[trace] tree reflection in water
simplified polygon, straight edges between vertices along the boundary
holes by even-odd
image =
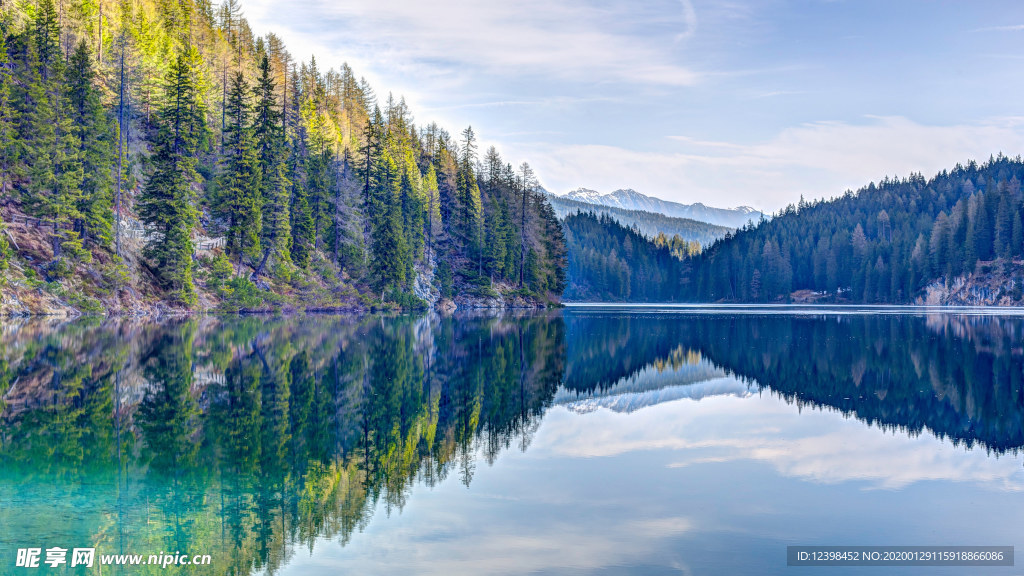
[[[503,450],[525,450],[553,399],[651,391],[664,386],[683,387],[728,374],[790,402],[838,411],[872,425],[914,435],[926,430],[968,448],[980,446],[993,453],[1017,452],[1024,443],[1024,323],[1021,319],[964,315],[832,315],[680,314],[568,311],[525,315],[263,318],[200,318],[157,324],[126,320],[85,320],[67,324],[5,322],[0,333],[0,547],[5,555],[28,535],[45,545],[96,546],[101,553],[199,551],[213,555],[217,573],[275,572],[300,548],[311,549],[320,537],[346,544],[376,510],[401,511],[415,484],[432,486],[453,475],[469,487],[478,463],[491,464]]]

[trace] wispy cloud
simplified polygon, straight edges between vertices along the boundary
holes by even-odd
[[[978,32],[1001,31],[1024,31],[1024,24],[1020,24],[1016,25],[1007,25],[988,27],[978,28],[971,31],[973,32]]]
[[[642,416],[599,410],[581,417],[593,421],[585,429],[557,410],[548,415],[530,450],[533,456],[585,458],[604,458],[654,450],[676,450],[679,456],[666,466],[677,469],[703,464],[748,460],[768,462],[782,475],[822,484],[864,482],[868,488],[892,490],[931,480],[973,483],[1004,492],[1024,492],[1024,476],[1016,459],[995,459],[981,450],[967,451],[926,432],[914,437],[898,432],[895,437],[856,419],[842,417],[828,410],[804,410],[798,423],[791,419],[798,408],[768,396],[744,398],[717,396],[695,401],[681,400],[647,408]]]
[[[567,190],[581,185],[607,191],[629,186],[646,193],[675,201],[726,204],[752,203],[758,209],[775,211],[803,195],[809,199],[835,196],[886,176],[902,177],[918,171],[927,176],[971,159],[982,161],[999,152],[1013,156],[1024,152],[1024,124],[1019,117],[1003,117],[974,125],[928,126],[903,117],[866,117],[862,123],[834,122],[813,122],[785,129],[767,141],[749,144],[704,140],[680,136],[669,137],[678,145],[675,151],[646,152],[605,145],[552,146],[534,162],[546,186],[553,191]]]
[[[534,99],[510,100],[499,100],[462,103],[444,106],[431,106],[423,109],[427,112],[445,110],[480,108],[497,108],[521,106],[526,107],[557,107],[576,106],[596,102],[615,102],[620,100],[616,98],[596,96],[592,97],[584,97],[565,96],[561,97],[554,97]]]
[[[246,14],[257,33],[277,32],[299,60],[316,54],[323,68],[347,62],[385,97],[388,92],[404,95],[419,124],[436,121],[454,133],[470,124],[511,162],[530,161],[548,188],[562,191],[581,186],[604,190],[629,187],[674,200],[721,205],[751,205],[771,212],[804,197],[829,197],[887,175],[930,174],[968,159],[984,159],[1000,150],[1013,156],[1024,148],[1020,125],[1003,121],[1018,109],[1020,57],[1014,51],[1024,12],[1004,9],[1004,20],[995,19],[984,8],[911,0],[903,10],[921,13],[921,26],[902,28],[878,4],[858,3],[665,0],[518,0],[514,2],[475,2],[464,0],[311,0],[287,4],[266,0],[244,0]]]
[[[250,0],[252,17],[272,27],[285,27],[297,31],[314,28],[323,45],[340,44],[355,52],[358,58],[370,58],[416,76],[433,69],[457,67],[496,72],[567,77],[582,79],[604,78],[611,81],[652,83],[662,85],[691,85],[699,80],[699,73],[677,62],[672,52],[672,38],[624,33],[622,26],[635,17],[635,3],[622,1],[600,4],[578,0],[551,2],[547,0],[520,0],[516,2],[466,2],[458,0],[423,2],[416,0],[356,0],[340,3],[323,0],[309,1],[302,11],[281,11],[267,0]],[[682,0],[682,9],[675,17],[681,30],[674,40],[686,39],[696,33],[697,14],[689,0]],[[311,12],[317,15],[316,22],[304,22]]]
[[[697,15],[691,0],[681,0],[684,26],[683,30],[675,38],[677,42],[691,37],[696,33],[697,27]]]

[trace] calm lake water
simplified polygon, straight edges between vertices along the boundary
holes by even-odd
[[[585,308],[521,315],[265,318],[202,318],[163,324],[86,320],[65,324],[3,320],[0,335],[0,574],[609,574],[1021,574],[1018,568],[787,568],[788,545],[979,545],[1024,546],[1024,318],[980,312],[921,312],[895,309]],[[51,568],[43,563],[48,548],[94,547],[97,554],[209,554],[211,566]],[[40,568],[16,567],[17,550],[42,548]]]

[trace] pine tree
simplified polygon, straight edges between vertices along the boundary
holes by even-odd
[[[259,75],[255,89],[256,101],[253,122],[253,136],[258,155],[260,179],[259,187],[263,210],[260,240],[264,255],[256,274],[260,274],[268,259],[273,256],[283,263],[290,262],[291,229],[290,225],[289,192],[290,183],[287,178],[286,159],[287,150],[284,144],[283,113],[278,110],[275,87],[268,57],[264,53],[259,64]]]
[[[8,53],[7,30],[0,26],[0,112],[0,198],[5,197],[13,187],[14,179],[13,175],[14,165],[17,161],[17,150],[15,134],[15,115],[16,109],[11,101],[12,93],[12,75],[9,71],[11,64]]]
[[[222,214],[226,217],[228,224],[226,243],[228,253],[240,259],[244,257],[257,258],[260,253],[261,201],[259,190],[260,168],[251,124],[252,120],[251,94],[242,73],[238,71],[232,82],[227,103],[227,122],[225,132],[224,153],[226,157],[225,171],[221,178],[218,203]]]
[[[375,209],[379,199],[375,197],[375,191],[379,189],[380,171],[380,155],[383,149],[382,138],[383,119],[379,107],[375,107],[373,115],[368,117],[363,131],[362,144],[359,154],[361,163],[360,170],[363,182],[363,211],[365,215],[364,232],[364,242],[369,244],[371,239],[371,233],[374,228],[374,219],[378,214]]]
[[[425,239],[425,258],[428,262],[432,256],[431,249],[432,251],[435,239],[440,232],[441,224],[440,201],[439,190],[436,171],[433,164],[430,164],[424,179],[424,193],[426,198],[425,227],[424,235]]]
[[[1012,252],[1012,244],[1013,212],[1011,198],[1000,186],[999,201],[994,224],[995,228],[994,241],[993,249],[996,256],[1003,258],[1009,258]]]
[[[80,199],[77,208],[83,217],[82,227],[84,239],[92,239],[107,247],[111,242],[112,221],[114,146],[114,127],[108,120],[100,100],[99,91],[95,85],[95,73],[87,44],[83,38],[79,43],[66,71],[66,87],[69,103],[69,117],[72,133],[78,142],[83,174]]]
[[[88,258],[88,253],[83,249],[79,233],[74,225],[83,217],[79,209],[82,199],[82,178],[81,148],[72,121],[72,112],[66,86],[62,77],[65,71],[56,49],[58,30],[52,12],[52,3],[45,3],[37,15],[35,41],[39,53],[50,52],[46,61],[39,59],[39,84],[30,88],[30,95],[36,105],[31,117],[31,126],[36,138],[29,168],[29,184],[30,196],[39,216],[50,221],[53,228],[52,243],[55,262],[61,258],[65,249],[75,258]]]
[[[408,250],[403,233],[401,205],[400,173],[397,165],[389,153],[385,152],[381,160],[381,174],[380,189],[375,195],[379,200],[380,215],[374,221],[372,249],[371,274],[377,289],[384,291],[402,289],[407,277],[407,268]]]
[[[542,195],[538,194],[538,207],[539,219],[544,230],[544,245],[546,254],[547,270],[547,290],[557,296],[563,293],[567,285],[568,251],[563,228],[551,206]],[[674,279],[671,287],[666,283],[656,283],[667,288],[674,288]]]
[[[1011,256],[1019,256],[1024,255],[1024,222],[1020,211],[1017,211],[1013,218],[1011,246],[1010,253]]]
[[[205,111],[196,89],[195,81],[199,59],[198,51],[187,45],[176,57],[166,76],[163,100],[157,114],[158,130],[153,144],[152,171],[138,204],[140,216],[153,232],[147,242],[144,255],[155,263],[154,270],[163,288],[169,292],[173,301],[188,306],[195,303],[196,297],[192,279],[194,249],[192,235],[197,216],[193,186],[199,177],[196,171],[196,164],[206,130]]]
[[[527,241],[528,220],[527,215],[527,199],[531,192],[536,187],[536,181],[532,170],[528,163],[524,162],[520,167],[521,175],[521,179],[519,185],[520,203],[519,218],[520,242],[520,252],[518,282],[521,289],[524,285],[525,264],[526,252],[528,248]]]
[[[53,0],[42,0],[36,10],[35,17],[32,24],[36,51],[40,68],[40,73],[44,83],[50,82],[54,73],[59,71],[60,61],[60,39],[59,18]]]
[[[507,207],[504,203],[500,203],[496,197],[492,196],[490,200],[490,224],[486,228],[486,239],[484,248],[486,269],[493,278],[496,274],[500,280],[505,277],[505,266],[508,248],[506,242],[508,235],[507,229],[510,225]]]
[[[291,203],[289,208],[291,217],[291,258],[294,264],[302,268],[308,268],[312,258],[314,234],[314,223],[308,199],[305,176],[305,159],[300,151],[293,151],[290,157],[288,178],[291,183]]]
[[[480,191],[474,169],[476,158],[475,134],[470,126],[463,131],[463,143],[456,178],[457,214],[454,232],[462,258],[472,261],[467,267],[477,264],[477,277],[482,271],[483,217]],[[471,273],[468,268],[463,273]]]
[[[403,231],[409,251],[409,266],[411,270],[412,260],[423,254],[424,238],[424,216],[425,208],[422,193],[422,184],[418,170],[413,159],[409,158],[401,170],[400,189],[400,196],[403,225]]]

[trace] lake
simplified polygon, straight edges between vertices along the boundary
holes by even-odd
[[[602,574],[1020,574],[1011,567],[787,567],[787,546],[1023,546],[1024,531],[1024,317],[985,310],[946,311],[892,308],[650,307],[579,307],[535,313],[332,317],[205,317],[164,322],[85,319],[68,323],[4,319],[0,333],[0,574]],[[132,557],[209,558],[209,565],[135,566],[99,565]],[[70,566],[73,548],[94,548],[94,567]],[[67,563],[53,568],[45,563],[48,548],[68,549]],[[31,548],[40,548],[39,568],[19,567]]]

